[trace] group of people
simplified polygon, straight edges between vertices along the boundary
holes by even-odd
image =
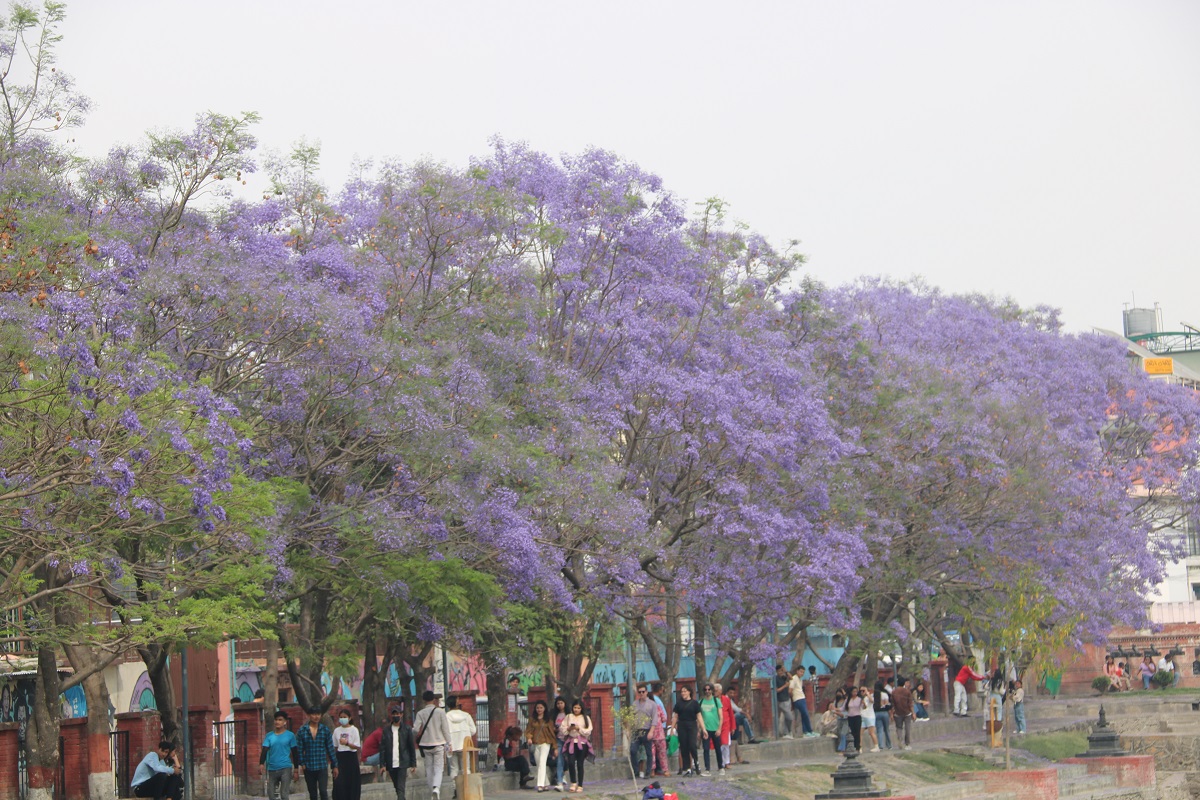
[[[823,721],[824,726],[835,731],[838,752],[844,751],[848,743],[852,741],[856,750],[863,750],[862,739],[864,730],[871,745],[870,752],[878,752],[882,749],[893,749],[892,733],[893,725],[901,747],[906,750],[910,749],[911,725],[916,720],[929,720],[925,705],[925,686],[924,681],[915,691],[911,679],[903,677],[897,687],[894,678],[876,681],[873,689],[867,685],[838,688]]]
[[[1014,734],[1025,734],[1027,729],[1024,706],[1024,692],[1022,680],[1006,677],[1004,670],[999,666],[989,675],[975,671],[973,660],[969,660],[959,669],[954,684],[954,717],[968,717],[967,684],[970,680],[983,681],[986,690],[985,721],[984,729],[986,732],[988,720],[993,720],[998,723],[1003,722],[1005,703],[1010,700],[1013,705]]]
[[[338,725],[331,730],[323,721],[321,708],[308,708],[307,723],[296,733],[291,732],[287,715],[280,710],[274,714],[272,731],[264,737],[260,759],[267,772],[268,797],[284,800],[289,796],[291,783],[303,772],[310,800],[328,800],[329,778],[333,779],[333,800],[359,800],[361,793],[360,763],[376,767],[381,777],[385,772],[392,781],[398,800],[403,800],[408,777],[416,773],[419,755],[425,766],[426,777],[433,797],[438,800],[447,760],[455,750],[461,750],[466,737],[475,735],[475,724],[470,715],[455,709],[452,697],[449,711],[440,707],[441,695],[427,690],[423,696],[424,705],[408,725],[400,706],[389,709],[389,722],[363,740],[347,708],[337,713]],[[451,775],[457,775],[458,760],[450,759]]]
[[[498,748],[498,755],[504,762],[505,771],[519,773],[519,785],[525,789],[532,780],[537,791],[544,792],[551,789],[576,793],[583,791],[585,764],[595,758],[592,743],[593,723],[581,700],[556,697],[552,713],[543,699],[535,701],[530,710],[528,723],[524,731],[518,726],[511,726],[506,729],[503,741]],[[532,773],[530,763],[531,758],[536,773]]]
[[[1170,673],[1171,677],[1170,685],[1174,685],[1178,678],[1173,660],[1163,654],[1156,663],[1150,655],[1144,655],[1141,663],[1137,665],[1136,671],[1144,690],[1149,690],[1156,673],[1163,671]],[[1130,691],[1130,685],[1131,669],[1127,667],[1126,662],[1118,662],[1110,655],[1105,657],[1105,675],[1109,678],[1111,691]]]

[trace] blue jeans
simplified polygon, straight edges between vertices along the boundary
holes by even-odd
[[[1015,729],[1017,733],[1026,733],[1026,722],[1023,702],[1013,704],[1013,714]]]
[[[644,772],[649,773],[653,771],[653,762],[652,745],[647,735],[634,737],[630,749],[630,760],[633,771],[638,772],[638,750],[644,750],[645,760],[645,767]]]
[[[557,741],[556,774],[555,784],[561,784],[564,782],[565,772],[564,740],[560,737]]]
[[[929,716],[924,703],[919,702],[914,702],[914,708],[916,719],[928,719]]]
[[[737,725],[734,735],[740,743],[749,743],[754,737],[749,721],[744,713],[739,712],[735,714],[735,718]],[[742,731],[745,731],[744,738],[742,738]]]
[[[890,717],[887,709],[876,712],[875,730],[878,742],[881,748],[892,749],[892,743],[890,735]]]
[[[1143,682],[1143,686],[1144,690],[1148,690],[1150,688],[1151,676],[1152,675],[1146,674],[1142,676]]]
[[[803,699],[793,701],[793,709],[799,713],[802,727],[802,733],[807,734],[813,731],[807,707],[807,702]]]

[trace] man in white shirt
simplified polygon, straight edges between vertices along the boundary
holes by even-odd
[[[440,708],[441,695],[427,689],[422,696],[427,705],[416,714],[413,725],[415,740],[425,766],[426,779],[433,796],[434,800],[440,800],[440,790],[445,764],[446,756],[451,746],[450,732],[446,712]]]
[[[449,737],[451,746],[450,769],[450,776],[453,780],[461,772],[461,754],[466,737],[474,738],[477,734],[477,728],[475,720],[465,711],[458,708],[458,697],[447,697],[447,709],[446,714],[449,730]]]

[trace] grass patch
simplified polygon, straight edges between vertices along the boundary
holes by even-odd
[[[896,758],[925,765],[932,768],[939,775],[952,776],[962,772],[993,770],[1000,768],[971,756],[941,751],[920,752],[908,752],[900,754]]]
[[[1042,758],[1054,761],[1075,756],[1087,750],[1088,745],[1086,732],[1059,732],[1044,734],[1032,735],[1021,737],[1019,741],[1014,740],[1012,745]]]

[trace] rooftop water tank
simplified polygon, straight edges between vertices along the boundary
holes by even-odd
[[[1158,315],[1157,309],[1137,308],[1128,308],[1123,311],[1124,329],[1124,335],[1128,338],[1159,332]]]

